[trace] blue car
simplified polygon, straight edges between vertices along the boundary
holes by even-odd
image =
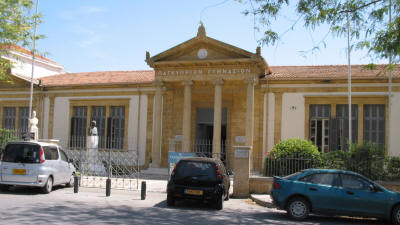
[[[271,197],[275,206],[280,209],[286,210],[290,218],[298,220],[302,220],[308,217],[309,213],[335,215],[342,215],[381,218],[387,220],[391,220],[395,224],[400,224],[400,193],[388,190],[365,177],[354,172],[339,170],[315,169],[309,169],[284,177],[279,177],[275,176],[271,191]]]

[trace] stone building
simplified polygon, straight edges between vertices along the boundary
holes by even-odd
[[[347,65],[315,66],[270,66],[263,58],[259,48],[253,53],[219,41],[207,36],[204,27],[200,26],[197,35],[191,39],[154,56],[146,52],[146,61],[153,70],[141,71],[114,71],[79,73],[68,73],[44,77],[35,86],[35,108],[41,123],[39,127],[41,138],[53,138],[62,140],[64,148],[80,147],[79,138],[87,135],[87,128],[91,120],[96,120],[100,138],[99,148],[110,147],[119,151],[134,149],[138,150],[141,166],[166,167],[168,151],[189,152],[198,152],[204,155],[220,157],[232,168],[233,156],[233,146],[240,145],[251,146],[251,162],[253,170],[261,170],[264,156],[277,142],[290,138],[298,138],[312,140],[322,152],[345,149],[348,135]],[[400,132],[400,67],[396,65],[393,75],[392,113],[389,119],[387,73],[382,73],[384,65],[378,65],[376,70],[369,70],[360,65],[352,65],[352,142],[370,141],[387,146],[387,154],[400,156],[400,139],[394,136]],[[16,79],[14,84],[0,84],[0,126],[4,127],[5,121],[10,121],[9,115],[5,113],[9,107],[26,105],[29,94],[29,81]],[[22,120],[14,115],[15,124]]]

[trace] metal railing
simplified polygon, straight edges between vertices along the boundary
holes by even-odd
[[[323,154],[319,157],[314,158],[307,156],[297,155],[293,155],[289,157],[274,157],[269,156],[264,159],[263,174],[268,177],[277,176],[286,176],[299,171],[312,168],[335,169],[354,171],[363,175],[373,180],[389,181],[396,180],[400,180],[400,157],[378,156],[363,157],[363,156],[358,157],[336,158],[326,157],[326,154]]]
[[[219,158],[224,162],[226,163],[227,159],[226,154],[226,150],[229,146],[229,144],[226,140],[222,140],[221,143],[221,152],[219,153],[214,153],[212,152],[213,146],[213,141],[209,139],[197,139],[192,142],[190,149],[190,152],[194,152],[197,156],[202,157],[215,158]],[[183,145],[184,147],[183,141],[178,140],[174,139],[169,139],[169,151],[172,152],[183,152]]]

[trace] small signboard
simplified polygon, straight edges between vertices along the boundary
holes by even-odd
[[[244,137],[246,136],[235,136],[235,142],[240,143],[245,143],[246,138]]]
[[[246,150],[240,149],[236,149],[235,152],[235,158],[249,158],[249,152],[246,148]]]
[[[187,157],[195,157],[196,155],[196,154],[192,152],[193,153],[187,152],[169,152],[168,155],[168,163],[176,163],[181,159]]]

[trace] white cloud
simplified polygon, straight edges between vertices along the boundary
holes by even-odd
[[[75,20],[80,18],[80,16],[106,12],[106,9],[101,7],[95,6],[82,6],[77,9],[69,11],[64,11],[59,14],[60,18],[64,20]]]
[[[75,25],[71,26],[69,30],[73,33],[87,35],[95,35],[95,32],[92,30],[82,26],[83,25]]]

